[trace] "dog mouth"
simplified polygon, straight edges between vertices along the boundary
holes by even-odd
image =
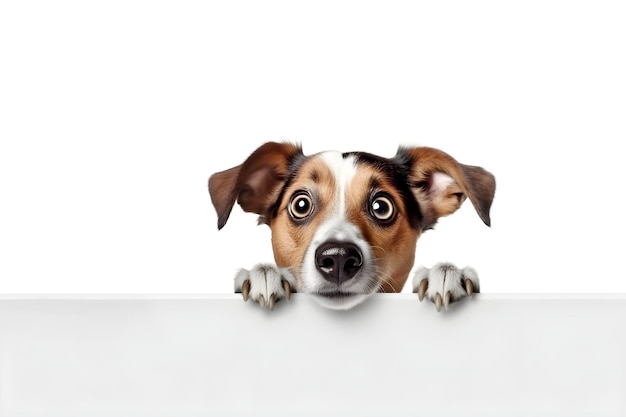
[[[331,291],[319,291],[311,293],[319,304],[326,308],[337,310],[347,310],[364,301],[371,293],[356,292],[337,290],[333,290]]]
[[[317,292],[315,295],[326,298],[336,300],[341,300],[347,298],[349,298],[360,295],[364,295],[366,294],[361,294],[354,292],[349,292],[336,290],[334,291],[327,291]]]

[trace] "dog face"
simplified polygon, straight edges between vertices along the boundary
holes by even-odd
[[[272,246],[277,266],[290,268],[297,280],[298,290],[312,294],[327,308],[350,308],[375,291],[400,292],[413,266],[416,242],[422,232],[431,228],[439,218],[457,210],[466,198],[470,199],[482,220],[489,226],[489,210],[495,190],[495,178],[482,168],[460,164],[447,154],[432,148],[400,148],[392,159],[361,152],[342,153],[331,150],[306,157],[298,146],[285,143],[267,143],[255,151],[242,165],[214,174],[209,181],[209,190],[218,215],[218,228],[224,227],[235,201],[246,211],[259,214],[259,223],[268,223],[272,233]]]

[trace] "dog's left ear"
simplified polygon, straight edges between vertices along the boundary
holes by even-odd
[[[495,194],[495,178],[491,173],[480,167],[461,164],[449,155],[437,149],[425,147],[399,148],[396,158],[409,165],[409,181],[412,191],[418,202],[423,218],[422,228],[425,230],[431,228],[437,221],[439,217],[446,216],[456,211],[468,197],[471,201],[479,216],[487,226],[491,225],[490,215],[489,211]]]

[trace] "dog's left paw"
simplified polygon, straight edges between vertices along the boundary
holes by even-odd
[[[413,278],[413,292],[418,294],[420,302],[425,296],[433,302],[436,306],[437,311],[441,311],[442,304],[447,311],[450,304],[467,296],[471,297],[473,293],[479,293],[480,289],[478,276],[474,268],[468,267],[461,269],[449,263],[440,263],[429,269],[422,267],[415,272]]]

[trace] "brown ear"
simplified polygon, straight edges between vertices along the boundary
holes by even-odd
[[[276,201],[280,192],[280,186],[287,178],[290,166],[297,155],[303,155],[300,147],[292,144],[284,143],[268,142],[260,147],[249,156],[243,164],[214,174],[209,179],[209,191],[212,202],[218,214],[218,229],[224,228],[236,200],[245,212],[259,213],[259,223],[268,223],[270,219],[270,209]]]
[[[425,147],[416,148],[400,148],[396,157],[408,163],[410,167],[409,180],[414,194],[419,204],[423,217],[424,225],[422,226],[424,230],[433,226],[439,217],[446,216],[456,211],[468,197],[478,214],[486,225],[491,226],[490,215],[489,211],[495,194],[495,178],[492,174],[480,167],[461,164],[449,155],[439,150]]]

